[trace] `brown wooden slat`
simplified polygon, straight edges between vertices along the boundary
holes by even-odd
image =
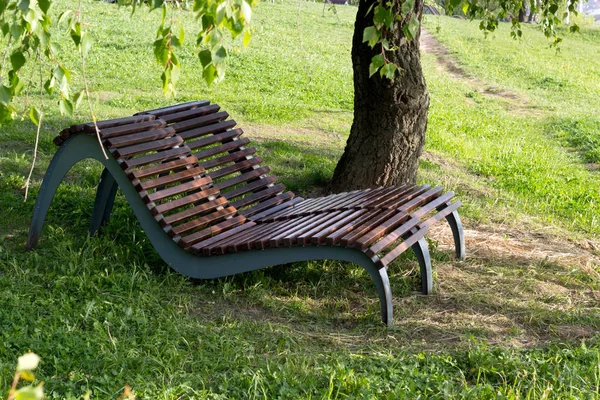
[[[304,199],[300,197],[293,198],[289,201],[285,202],[278,196],[267,201],[271,201],[271,204],[267,205],[267,209],[261,212],[256,213],[249,218],[250,219],[258,222],[262,222],[261,219],[266,217],[281,210],[291,207],[296,204],[302,201]],[[290,191],[286,193],[291,193]],[[258,204],[263,204],[262,202]]]
[[[205,172],[204,168],[200,167],[194,167],[196,168],[185,169],[184,171],[173,173],[153,179],[149,180],[140,183],[135,187],[141,190],[149,190],[174,183],[179,182],[201,176]]]
[[[400,239],[404,235],[412,229],[419,223],[419,218],[411,217],[408,221],[404,222],[401,226],[391,232],[378,241],[369,249],[372,253],[376,254],[382,251],[391,244]]]
[[[379,208],[394,209],[399,208],[399,207],[413,199],[418,196],[426,192],[431,187],[428,185],[424,185],[422,186],[416,186],[398,198],[393,200],[387,201],[381,204]]]
[[[455,201],[457,202],[452,203],[447,207],[443,209],[439,210],[439,212],[431,217],[429,218],[425,221],[419,224],[420,227],[425,228],[429,227],[429,226],[445,217],[457,209],[461,206],[461,202],[459,201]]]
[[[220,112],[212,114],[202,116],[190,119],[175,123],[171,125],[177,132],[181,132],[187,130],[199,127],[208,125],[215,122],[219,122],[226,119],[230,115],[226,112]]]
[[[158,152],[154,154],[150,154],[132,159],[124,160],[121,161],[121,166],[125,169],[128,174],[132,169],[135,168],[150,164],[157,163],[170,159],[181,156],[185,156],[189,154],[189,148],[186,146],[181,146],[181,147]]]
[[[193,153],[199,160],[217,155],[222,153],[229,152],[233,151],[242,147],[250,143],[250,140],[247,138],[241,138],[241,139],[223,144],[224,145],[217,146],[203,150],[199,152]]]
[[[240,160],[247,159],[247,157],[252,155],[256,153],[256,148],[247,148],[242,150],[241,150],[212,159],[201,163],[204,168],[208,169],[222,165],[232,162],[236,162]]]
[[[426,204],[422,207],[410,214],[418,218],[421,218],[438,207],[445,203],[449,202],[454,196],[454,192],[448,192],[438,197]]]
[[[176,235],[182,235],[190,232],[196,229],[200,229],[233,215],[236,213],[236,209],[233,207],[227,207],[227,208],[216,211],[210,214],[193,220],[174,227],[172,227],[172,232]]]
[[[284,221],[271,222],[276,228],[279,224],[279,228],[271,232],[263,237],[256,240],[255,244],[261,248],[272,247],[277,247],[283,244],[282,241],[285,236],[297,229],[301,229],[310,224],[317,218],[321,216],[308,215],[303,217],[295,218]]]
[[[343,226],[338,228],[335,232],[326,237],[326,243],[329,245],[333,245],[338,244],[342,237],[346,235],[353,230],[361,226],[362,224],[367,222],[381,212],[380,210],[367,210],[366,213],[355,220],[350,222]]]
[[[416,197],[410,201],[402,205],[402,206],[398,208],[404,211],[410,212],[420,205],[427,203],[439,196],[443,189],[442,187],[436,187]]]
[[[278,220],[285,219],[296,216],[306,215],[303,210],[307,209],[311,206],[324,201],[328,197],[322,197],[318,198],[310,198],[296,205],[290,209],[286,210],[271,216],[266,220]]]
[[[241,186],[235,189],[225,192],[221,192],[225,197],[230,200],[234,198],[257,190],[270,185],[277,181],[277,177],[271,175],[266,177]]]
[[[184,131],[180,132],[179,135],[186,140],[192,139],[198,137],[222,132],[234,127],[236,124],[236,120],[227,120],[221,122],[215,123],[205,126]]]
[[[223,177],[232,173],[244,170],[250,168],[259,164],[262,162],[262,157],[258,156],[247,160],[240,162],[234,164],[220,169],[211,171],[208,175],[213,179],[217,179]]]
[[[163,163],[142,169],[134,170],[129,173],[130,179],[142,179],[164,173],[173,170],[186,167],[191,166],[197,163],[197,158],[194,156],[188,156],[183,158],[179,158],[176,160]]]
[[[211,114],[217,112],[220,108],[220,106],[216,104],[208,105],[174,113],[170,113],[161,115],[161,119],[165,120],[168,123],[172,123],[190,119],[191,118],[203,116]]]
[[[333,210],[342,209],[342,208],[338,206],[345,203],[349,201],[348,200],[353,198],[360,194],[361,194],[362,191],[358,190],[354,190],[356,191],[349,192],[344,196],[339,198],[338,200],[329,205],[329,209]]]
[[[408,219],[409,215],[406,213],[401,211],[396,214],[392,217],[386,220],[382,223],[361,237],[356,240],[352,245],[357,248],[364,250],[371,244],[375,241],[380,238],[391,230],[394,229]]]
[[[151,210],[159,214],[164,214],[168,212],[172,211],[178,208],[186,206],[198,202],[203,201],[219,195],[219,190],[213,187],[194,193],[188,195],[156,206]]]
[[[370,194],[364,197],[358,202],[351,207],[358,208],[368,208],[366,204],[370,204],[373,199],[377,200],[391,193],[398,188],[395,187],[387,187],[383,188],[379,188],[371,191]]]
[[[265,175],[270,171],[270,167],[260,167],[247,172],[240,175],[214,184],[215,186],[221,190],[250,180]]]
[[[339,214],[343,211],[335,211],[330,213],[320,214],[315,215],[313,219],[307,224],[301,227],[296,227],[292,232],[286,232],[280,243],[286,246],[290,246],[294,244],[300,235],[306,232],[311,230],[316,227],[320,227],[333,219]]]
[[[428,230],[427,228],[422,228],[414,233],[409,237],[404,240],[401,244],[394,249],[387,253],[384,257],[380,259],[380,265],[386,266],[405,251],[409,248],[419,240],[424,237]]]
[[[339,238],[339,243],[344,246],[350,247],[357,239],[365,234],[369,231],[377,226],[395,214],[395,210],[386,210],[382,212],[375,214],[373,217],[351,231],[340,239]]]
[[[352,212],[344,218],[338,221],[324,229],[320,231],[314,233],[311,238],[311,243],[317,245],[322,245],[326,243],[326,237],[331,234],[337,230],[346,226],[350,222],[354,221],[362,215],[369,211],[367,210],[358,210]]]
[[[289,192],[282,193],[269,199],[260,202],[239,212],[248,217],[252,217],[248,219],[255,220],[254,215],[261,212],[265,211],[270,208],[290,199],[294,198],[294,192]]]
[[[154,202],[162,200],[166,198],[190,191],[201,187],[211,183],[211,179],[208,177],[203,177],[205,178],[195,179],[189,182],[184,183],[148,194],[143,198],[149,202]]]
[[[379,204],[383,203],[384,201],[400,197],[402,193],[406,192],[407,185],[403,185],[398,187],[394,187],[390,190],[385,191],[364,201],[361,205],[362,208],[372,208],[379,207]]]
[[[147,143],[138,144],[133,146],[124,147],[113,151],[113,155],[117,158],[124,158],[131,157],[135,155],[166,149],[181,145],[183,141],[180,137],[176,136],[168,138],[159,140]]]
[[[182,221],[199,215],[226,205],[228,200],[223,197],[219,197],[214,200],[201,204],[192,208],[189,208],[177,213],[167,216],[163,219],[166,224],[171,225]]]
[[[247,220],[242,216],[236,216],[231,218],[207,228],[189,235],[181,237],[180,242],[185,249],[205,239],[216,235],[226,230],[242,224]]]
[[[97,121],[98,129],[104,130],[104,129],[123,125],[134,124],[145,121],[154,120],[156,117],[152,115],[141,115],[137,116],[127,117],[109,120]],[[93,122],[83,123],[85,124],[74,125],[70,128],[77,132],[84,131],[90,133],[96,133],[95,127]]]
[[[335,209],[341,209],[352,208],[353,205],[357,203],[363,198],[370,195],[372,189],[366,189],[361,191],[356,195],[350,196],[346,201],[339,203],[335,206]]]
[[[236,208],[240,209],[252,203],[260,201],[266,199],[282,192],[285,188],[284,184],[280,184],[270,187],[242,198],[231,203]]]
[[[297,244],[302,245],[306,245],[310,243],[314,235],[319,233],[330,228],[338,222],[354,212],[354,210],[344,210],[346,211],[341,211],[336,215],[332,214],[337,212],[327,213],[327,218],[323,221],[321,223],[317,224],[311,229],[307,231],[300,235],[296,238]]]
[[[398,201],[398,199],[405,198],[403,197],[408,196],[415,187],[414,185],[403,185],[399,187],[398,186],[398,190],[394,191],[386,196],[379,200],[377,204],[374,204],[373,208],[385,208],[387,204]]]
[[[103,128],[101,131],[101,138],[105,140],[131,134],[155,129],[164,128],[166,125],[165,121],[160,120],[152,120],[144,122],[137,123],[117,126],[110,128]]]
[[[221,133],[195,140],[194,141],[186,142],[187,146],[192,150],[212,145],[219,142],[223,142],[231,140],[240,136],[244,132],[240,129],[234,129]]]
[[[154,115],[158,117],[164,114],[169,114],[187,110],[190,109],[203,106],[210,104],[210,101],[204,100],[199,101],[195,101],[183,103],[172,106],[165,107],[141,112],[134,114],[135,116],[139,115],[148,114]]]
[[[211,238],[196,244],[195,247],[197,249],[202,249],[203,254],[206,256],[210,255],[217,249],[216,244],[221,240],[228,237],[239,233],[245,230],[249,229],[255,225],[255,223],[251,221],[248,221],[242,225],[236,227],[221,233]]]
[[[266,232],[271,228],[265,224],[257,224],[252,228],[238,234],[233,237],[230,237],[220,242],[219,244],[223,249],[225,251],[231,253],[250,249],[252,242],[249,241],[249,239],[258,235],[262,235],[262,232]]]
[[[162,128],[145,131],[137,133],[120,136],[111,138],[106,140],[106,144],[111,148],[118,148],[161,139],[169,137],[174,135],[175,131],[168,127],[166,128]]]

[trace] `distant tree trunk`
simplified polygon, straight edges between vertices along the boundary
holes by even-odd
[[[369,0],[361,0],[358,7],[352,46],[352,60],[354,76],[354,119],[344,153],[336,166],[330,189],[336,192],[380,186],[387,186],[415,182],[419,158],[422,153],[427,125],[427,115],[429,103],[429,97],[421,67],[419,50],[420,32],[414,40],[410,41],[404,37],[400,25],[395,30],[393,42],[400,47],[396,52],[388,52],[388,58],[403,69],[399,73],[393,81],[380,77],[378,73],[369,79],[369,66],[372,56],[381,51],[379,45],[372,49],[362,41],[364,28],[373,25],[372,12],[366,15],[368,8],[377,1]],[[415,11],[420,22],[422,16],[423,0],[416,0]],[[394,0],[394,7],[398,7],[400,1]]]

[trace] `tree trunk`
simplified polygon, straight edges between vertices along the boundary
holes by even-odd
[[[330,189],[335,192],[372,187],[396,185],[415,182],[419,158],[422,152],[427,124],[427,114],[429,103],[429,97],[421,67],[419,50],[420,32],[415,39],[409,41],[402,32],[401,23],[397,22],[391,42],[399,46],[398,51],[390,51],[385,55],[401,69],[393,81],[380,77],[379,72],[369,79],[369,65],[373,56],[382,50],[378,45],[373,49],[362,41],[364,28],[373,25],[373,15],[372,10],[367,17],[366,13],[374,0],[361,0],[358,9],[352,45],[352,58],[354,77],[354,119],[344,153],[336,167]],[[415,11],[420,23],[423,9],[423,0],[416,0]],[[399,8],[399,1],[395,0],[394,9]]]

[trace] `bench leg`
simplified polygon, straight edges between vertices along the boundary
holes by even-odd
[[[100,228],[108,223],[113,206],[118,186],[115,180],[108,170],[104,167],[98,187],[90,227],[90,236],[95,235]]]
[[[455,245],[456,257],[460,260],[464,260],[466,255],[464,235],[463,226],[459,215],[457,211],[454,211],[445,217],[451,228]]]
[[[369,268],[363,265],[374,281],[379,296],[382,320],[382,322],[388,326],[393,326],[393,313],[392,294],[386,267],[378,269],[373,265]]]
[[[427,242],[425,238],[421,238],[421,239],[411,247],[419,263],[420,268],[421,282],[422,292],[425,296],[432,292],[432,279],[433,281],[432,273],[431,260]]]

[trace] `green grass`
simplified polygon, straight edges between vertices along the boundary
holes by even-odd
[[[0,143],[0,398],[6,397],[18,356],[30,349],[43,357],[37,377],[45,382],[47,398],[78,398],[91,388],[94,398],[117,398],[128,383],[140,398],[159,399],[202,398],[562,398],[599,398],[600,371],[598,295],[600,291],[598,177],[586,164],[598,162],[598,29],[585,28],[582,35],[566,38],[558,56],[534,28],[526,28],[526,43],[513,42],[504,28],[486,40],[473,23],[440,17],[425,24],[442,41],[470,77],[455,77],[443,69],[432,54],[423,54],[423,64],[432,97],[426,153],[421,162],[420,179],[458,192],[468,233],[468,260],[456,263],[450,256],[448,231],[433,230],[430,241],[436,280],[433,296],[415,295],[419,283],[418,264],[409,253],[390,268],[396,326],[389,329],[378,324],[379,307],[371,280],[361,268],[336,262],[311,262],[276,267],[219,280],[192,282],[172,272],[156,255],[124,199],[118,196],[112,220],[99,237],[86,238],[100,166],[92,161],[78,164],[55,196],[37,252],[23,252],[28,227],[41,179],[55,148],[52,136],[73,122],[48,109],[30,200],[24,203],[22,186],[31,161],[34,127],[26,120],[1,128]],[[193,19],[185,12],[179,15],[190,32],[180,57],[185,66],[176,98],[166,100],[160,91],[159,71],[150,48],[158,16],[141,11],[131,20],[128,11],[103,2],[83,2],[97,42],[88,64],[96,112],[100,118],[111,118],[180,101],[208,98],[221,104],[244,127],[266,162],[288,187],[301,192],[316,193],[331,176],[347,137],[352,117],[350,46],[354,7],[337,7],[339,20],[321,4],[303,3],[297,27],[297,2],[263,3],[255,10],[255,35],[250,47],[231,58],[226,81],[209,89],[201,80],[192,41]],[[90,120],[82,107],[74,120]]]

